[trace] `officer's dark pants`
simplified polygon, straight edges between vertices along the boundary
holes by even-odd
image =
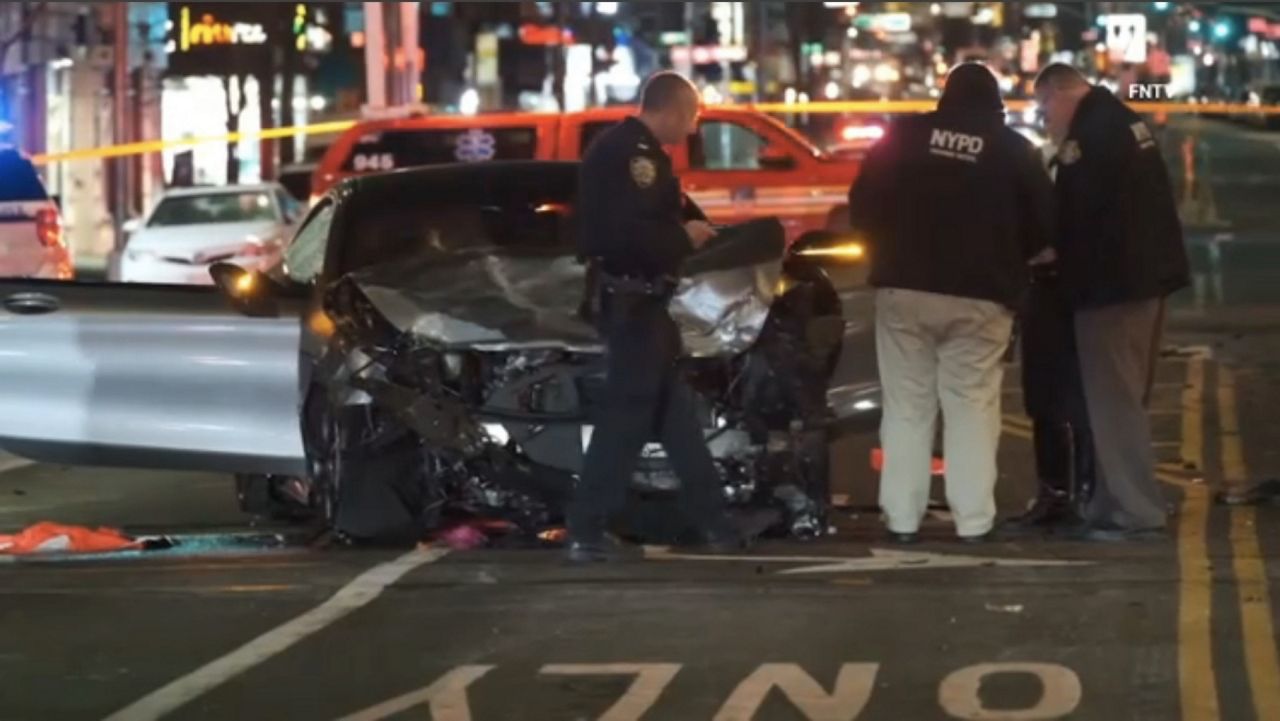
[[[1037,505],[1048,504],[1062,511],[1074,511],[1089,498],[1095,475],[1094,449],[1077,348],[1073,310],[1060,293],[1055,277],[1043,271],[1038,274],[1031,290],[1023,320],[1023,386],[1026,409],[1033,422],[1037,474],[1039,482]]]
[[[675,366],[681,350],[678,328],[668,314],[666,298],[606,293],[602,305],[602,329],[607,347],[607,376],[604,404],[598,417],[585,462],[582,479],[567,514],[570,536],[576,540],[594,541],[604,532],[612,516],[622,510],[639,455],[647,442],[660,441],[681,484],[680,507],[690,528],[704,531],[716,528],[724,522],[724,508],[717,470],[705,441],[693,391],[679,375]]]

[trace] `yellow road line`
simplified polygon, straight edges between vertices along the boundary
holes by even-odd
[[[1178,527],[1178,555],[1180,570],[1178,624],[1178,666],[1182,721],[1216,721],[1221,718],[1219,707],[1211,639],[1212,581],[1206,537],[1210,495],[1207,486],[1188,486],[1184,492]],[[1196,409],[1194,416],[1202,417],[1205,365],[1204,358],[1191,358],[1187,369],[1188,386],[1184,395],[1188,408]],[[1186,423],[1184,427],[1184,449],[1191,448],[1194,454],[1203,455],[1203,427]]]
[[[1244,654],[1256,717],[1261,721],[1280,720],[1280,655],[1277,651],[1265,560],[1262,555],[1256,529],[1256,510],[1250,506],[1232,507],[1230,536],[1241,617]],[[1229,369],[1221,368],[1219,378],[1218,394],[1224,485],[1232,491],[1247,482],[1248,474],[1239,427],[1235,378]]]
[[[1203,454],[1203,400],[1205,377],[1205,362],[1203,358],[1195,357],[1188,362],[1188,381],[1182,394],[1183,422],[1182,429],[1181,458],[1185,464],[1197,470],[1204,469]]]

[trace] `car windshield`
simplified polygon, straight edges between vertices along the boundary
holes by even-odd
[[[48,196],[32,164],[15,151],[0,151],[0,202],[47,200]]]
[[[398,263],[433,255],[445,256],[471,252],[496,251],[506,254],[567,254],[573,252],[574,242],[570,208],[565,205],[537,202],[497,205],[463,204],[429,204],[395,213],[388,213],[361,223],[360,243],[349,245],[345,264],[347,271]]]
[[[277,219],[271,196],[267,191],[243,192],[169,197],[161,201],[148,222],[148,227],[167,227],[193,225],[273,221]]]
[[[507,254],[572,254],[576,243],[571,207],[574,197],[573,173],[555,172],[538,174],[517,172],[450,175],[451,181],[427,185],[401,184],[364,192],[350,203],[343,226],[342,273],[432,255],[450,255],[473,252],[495,251]]]

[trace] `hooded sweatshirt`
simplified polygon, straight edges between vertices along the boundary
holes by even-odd
[[[1015,310],[1020,306],[1029,283],[1028,261],[1049,245],[1053,231],[1053,186],[1033,145],[1004,124],[1004,110],[997,82],[983,65],[969,64],[953,69],[936,113],[901,118],[869,154],[849,197],[852,228],[870,242],[872,267],[870,281],[874,287],[905,289],[996,302]]]

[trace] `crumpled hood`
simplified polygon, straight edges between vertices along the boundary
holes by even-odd
[[[350,278],[386,320],[398,329],[444,347],[466,347],[489,351],[554,348],[584,352],[603,352],[597,331],[578,316],[585,284],[585,268],[573,256],[480,252],[425,256],[406,263],[375,267],[352,274]],[[760,336],[782,274],[783,250],[782,237],[756,231],[726,239],[689,266],[694,272],[683,279],[670,308],[681,329],[687,354],[695,357],[732,356],[746,351]]]

